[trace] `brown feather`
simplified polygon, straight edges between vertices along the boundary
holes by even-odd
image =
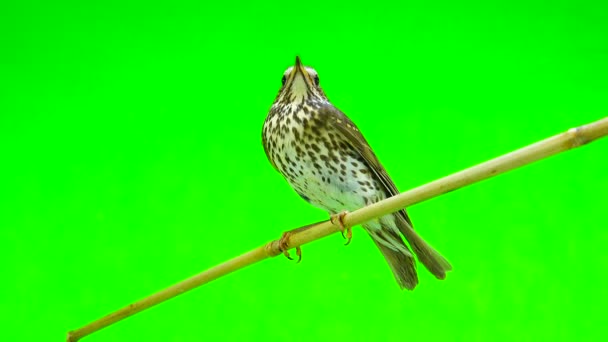
[[[375,233],[368,230],[370,236],[383,255],[391,269],[391,270],[401,289],[413,290],[418,283],[418,278],[417,276],[415,262],[412,256],[409,256],[399,251],[392,250],[380,242],[374,237]],[[389,227],[385,227],[382,231],[377,233],[396,235]],[[399,236],[393,236],[395,237],[394,241],[398,241],[404,245],[402,246],[408,249]]]
[[[451,270],[452,268],[449,262],[438,252],[434,248],[424,241],[416,231],[414,231],[410,223],[406,221],[399,215],[395,215],[397,226],[408,242],[421,263],[438,279],[445,279],[446,272]]]

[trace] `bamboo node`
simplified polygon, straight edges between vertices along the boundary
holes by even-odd
[[[569,133],[572,137],[572,141],[571,148],[573,148],[581,146],[586,144],[591,141],[590,140],[584,133],[582,127],[576,127],[568,130],[568,135]]]

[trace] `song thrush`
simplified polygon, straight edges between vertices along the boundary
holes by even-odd
[[[271,164],[283,175],[294,190],[307,202],[330,213],[333,219],[338,218],[341,223],[341,213],[354,210],[397,194],[398,190],[355,124],[329,101],[319,84],[319,76],[313,68],[303,66],[297,56],[295,66],[288,68],[283,75],[281,88],[264,123],[262,136],[264,149]],[[413,289],[418,282],[414,257],[400,235],[403,235],[421,263],[439,279],[444,279],[447,271],[451,270],[451,265],[413,230],[411,222],[404,209],[398,212],[366,223],[362,225],[384,256],[401,288]]]

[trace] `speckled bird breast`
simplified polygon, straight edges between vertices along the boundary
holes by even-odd
[[[263,133],[263,142],[268,159],[286,179],[298,194],[310,203],[331,213],[336,213],[346,210],[351,211],[382,199],[385,195],[379,190],[379,185],[362,157],[354,151],[342,135],[330,125],[316,110],[320,104],[314,103],[296,105],[273,105],[264,124]]]

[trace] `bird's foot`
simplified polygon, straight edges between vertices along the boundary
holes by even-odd
[[[297,232],[302,232],[308,229],[326,221],[322,221],[320,222],[314,223],[285,232],[283,234],[279,242],[279,249],[289,260],[293,260],[288,251],[289,247],[289,240],[292,234],[299,233]],[[297,262],[299,263],[302,258],[302,254],[300,246],[295,246],[296,254],[298,258]]]
[[[348,211],[343,211],[339,213],[331,215],[331,220],[330,218],[331,223],[339,227],[341,231],[343,238],[347,239],[345,246],[349,244],[351,242],[352,236],[352,227],[346,227],[344,223],[344,218],[348,213]]]
[[[284,256],[290,260],[294,260],[290,255],[288,251],[289,241],[289,239],[293,231],[286,231],[288,232],[284,232],[280,240],[279,241],[279,250],[282,251]],[[299,263],[300,262],[302,258],[302,254],[300,246],[296,246],[298,247],[295,247],[296,251],[296,254],[298,258],[297,263]]]

